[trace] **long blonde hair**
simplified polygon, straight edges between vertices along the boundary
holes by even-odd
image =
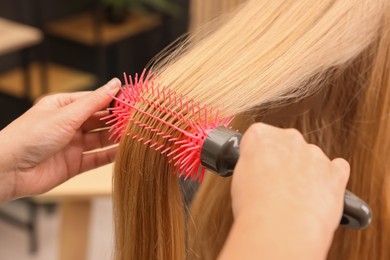
[[[352,166],[349,189],[369,202],[374,211],[374,220],[370,228],[364,231],[338,230],[330,254],[331,259],[390,259],[390,250],[386,247],[390,242],[389,214],[385,194],[385,184],[388,180],[385,162],[389,154],[389,133],[390,63],[390,12],[388,0],[326,0],[322,1],[308,0],[249,0],[205,36],[196,39],[196,44],[184,43],[179,50],[153,67],[158,83],[207,105],[222,108],[223,115],[238,115],[233,126],[243,132],[252,122],[263,121],[283,127],[294,127],[303,132],[307,140],[318,145],[331,157],[340,156],[348,159]],[[120,143],[120,150],[116,160],[114,181],[115,245],[115,259],[213,259],[217,257],[232,224],[230,200],[230,179],[223,179],[208,173],[193,203],[187,221],[177,178],[173,173],[173,168],[165,157],[125,134]],[[156,138],[155,136],[129,124],[126,132]],[[138,121],[151,123],[148,118],[139,113],[133,113]],[[170,129],[163,129],[174,135],[180,134]],[[161,116],[158,112],[146,107],[149,112]],[[163,104],[167,105],[168,100],[158,100]],[[180,125],[184,122],[171,122]]]

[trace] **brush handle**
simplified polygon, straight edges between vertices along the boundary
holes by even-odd
[[[219,175],[225,177],[232,175],[240,154],[239,147],[242,136],[242,134],[222,126],[220,126],[211,131],[206,138],[202,147],[201,158],[201,162],[204,167],[215,172]],[[368,226],[371,221],[371,211],[368,205],[361,199],[349,191],[347,189],[344,196],[344,208],[342,218],[339,224],[347,227],[357,229],[362,229]]]

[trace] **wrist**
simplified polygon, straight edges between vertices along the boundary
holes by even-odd
[[[5,202],[14,198],[15,174],[15,169],[14,165],[15,165],[13,158],[13,153],[12,148],[6,134],[4,129],[0,133],[0,191],[0,203]]]
[[[316,222],[309,218],[302,219],[297,213],[297,218],[292,214],[281,216],[261,212],[250,211],[244,212],[237,216],[227,242],[227,247],[223,249],[222,259],[234,259],[234,252],[223,252],[231,250],[228,247],[236,247],[240,249],[239,252],[245,252],[241,259],[251,259],[255,258],[264,259],[325,259],[327,255],[333,235],[333,231],[329,231],[326,227],[323,227]]]
[[[331,243],[335,229],[333,222],[323,218],[316,210],[309,210],[309,208],[289,205],[290,206],[282,205],[279,206],[275,205],[264,204],[263,207],[259,207],[258,203],[249,203],[241,207],[240,210],[236,210],[234,216],[236,221],[244,221],[248,220],[262,224],[273,225],[283,228],[291,228],[300,229],[305,232],[302,234],[313,239],[321,239],[325,242],[327,239]]]

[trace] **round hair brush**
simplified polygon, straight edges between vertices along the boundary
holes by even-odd
[[[206,169],[210,170],[223,177],[232,175],[240,153],[239,147],[242,134],[229,128],[230,124],[234,117],[222,117],[218,110],[202,104],[154,83],[154,76],[144,70],[139,78],[137,74],[133,79],[125,75],[125,84],[118,94],[114,97],[110,109],[110,115],[103,118],[110,125],[111,137],[118,141],[125,132],[128,137],[142,143],[168,157],[169,162],[174,166],[175,171],[181,177],[188,178],[202,182]],[[340,224],[352,228],[361,229],[367,227],[371,221],[371,210],[365,202],[347,190],[344,197],[344,210]],[[126,129],[129,124],[134,128],[139,128],[138,134],[128,133]],[[136,119],[135,114],[141,115],[145,120]]]

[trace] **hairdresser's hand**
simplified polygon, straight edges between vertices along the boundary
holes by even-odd
[[[229,238],[222,255],[222,259],[253,259],[262,255],[264,259],[325,259],[335,230],[339,225],[342,214],[344,193],[349,175],[349,164],[343,159],[330,160],[319,147],[307,143],[298,131],[290,129],[282,129],[262,124],[255,124],[249,128],[243,137],[240,148],[240,158],[236,166],[232,182],[232,204],[235,221]],[[228,246],[240,248],[239,252],[230,250]]]
[[[108,131],[90,132],[96,129],[104,127],[104,123],[99,119],[109,112],[101,110],[107,107],[112,99],[109,94],[115,95],[121,85],[119,79],[114,79],[95,91],[51,95],[43,98],[24,114],[0,132],[0,203],[5,201],[24,196],[40,194],[49,190],[81,172],[112,162],[116,151],[116,147],[100,152],[84,153],[94,149],[103,148],[112,144],[108,139]]]

